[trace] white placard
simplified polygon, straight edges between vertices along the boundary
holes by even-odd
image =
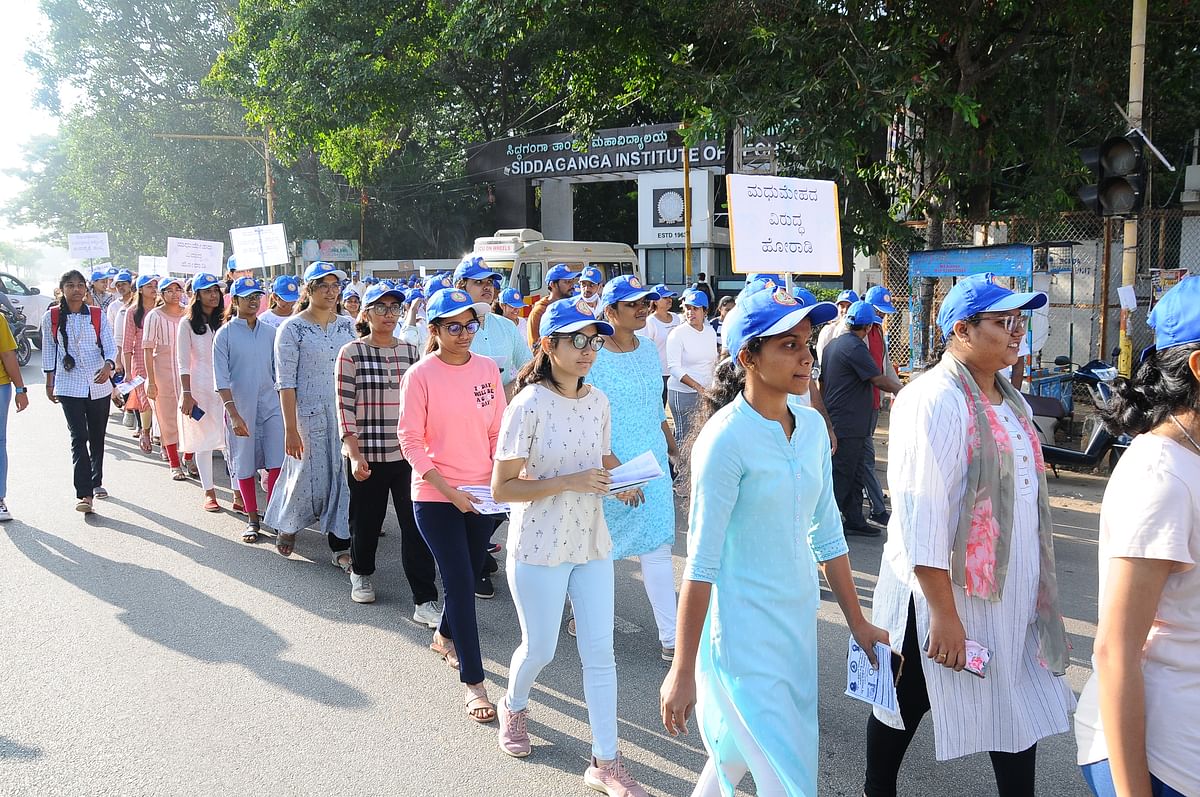
[[[138,271],[140,275],[152,275],[156,274],[161,275],[166,273],[167,267],[167,258],[158,256],[138,256]]]
[[[230,230],[230,238],[238,270],[260,268],[289,263],[290,257],[283,223]]]
[[[1132,311],[1137,309],[1137,300],[1134,286],[1128,285],[1118,287],[1117,292],[1121,308],[1124,310]]]
[[[104,232],[96,233],[77,233],[68,235],[68,254],[70,258],[75,259],[110,258],[108,233]]]
[[[182,275],[194,275],[200,273],[206,273],[220,277],[224,271],[224,251],[223,242],[176,238],[171,237],[167,238],[167,268],[170,273]]]
[[[781,177],[732,174],[727,176],[730,218],[729,227],[733,273],[796,273],[810,275],[840,276],[843,272],[838,191],[834,182]]]

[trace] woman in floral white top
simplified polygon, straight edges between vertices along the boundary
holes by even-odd
[[[608,794],[635,797],[646,794],[625,769],[617,751],[616,672],[613,650],[614,604],[614,572],[610,554],[612,546],[601,502],[612,481],[608,470],[621,464],[611,452],[609,403],[603,393],[583,381],[612,327],[594,316],[588,303],[572,296],[550,304],[540,322],[541,337],[533,361],[520,372],[520,391],[504,413],[495,459],[491,490],[496,500],[514,503],[510,524],[508,577],[522,632],[522,642],[513,655],[508,693],[499,705],[499,745],[504,752],[517,758],[529,755],[531,746],[526,724],[530,691],[538,674],[554,657],[565,597],[570,596],[574,608],[585,698],[593,737],[592,760],[583,777],[589,787]],[[636,504],[642,500],[640,489],[619,494],[620,500]]]

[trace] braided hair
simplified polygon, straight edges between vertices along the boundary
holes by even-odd
[[[74,357],[69,352],[69,343],[67,327],[67,318],[69,311],[64,290],[66,284],[73,281],[88,282],[80,271],[73,269],[65,272],[61,275],[59,282],[59,303],[56,336],[61,338],[64,355],[62,364],[65,371],[71,371],[75,366],[76,362]]]

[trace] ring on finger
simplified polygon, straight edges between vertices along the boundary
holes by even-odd
[[[941,661],[945,660],[947,658],[947,654],[943,652],[944,653],[939,653],[936,658],[936,660]]]

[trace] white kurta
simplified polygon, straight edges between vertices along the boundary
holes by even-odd
[[[187,316],[179,321],[176,350],[179,375],[189,375],[191,396],[204,414],[199,421],[181,413],[177,413],[180,436],[180,446],[183,451],[190,453],[222,449],[224,445],[224,410],[222,400],[215,387],[213,364],[213,330],[206,328],[204,335],[196,335]],[[182,383],[179,389],[182,396]]]
[[[1074,695],[1063,679],[1052,675],[1039,661],[1036,604],[1040,570],[1038,531],[1038,479],[1031,441],[1007,405],[994,408],[1013,446],[1016,469],[1012,538],[1008,571],[1000,602],[967,596],[960,586],[953,587],[957,609],[968,637],[987,647],[992,655],[985,679],[947,669],[923,656],[920,663],[926,680],[934,725],[936,758],[945,760],[983,751],[1021,752],[1046,736],[1069,731],[1068,713],[1075,707]],[[968,410],[963,395],[947,372],[939,367],[917,378],[899,394],[891,413],[888,476],[893,508],[873,603],[873,622],[887,629],[898,650],[904,637],[910,594],[915,603],[918,644],[922,644],[930,628],[930,611],[913,571],[915,565],[949,569],[950,553],[965,495]],[[901,716],[876,708],[876,718],[892,727],[903,728]]]

